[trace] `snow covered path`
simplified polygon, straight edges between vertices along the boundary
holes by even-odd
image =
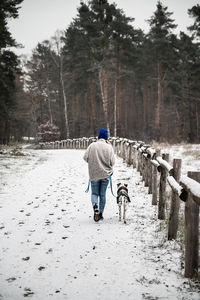
[[[16,174],[11,172],[9,177],[1,188],[0,197],[0,299],[11,300],[20,300],[26,297],[39,300],[53,299],[86,300],[94,299],[109,300],[171,299],[200,299],[197,289],[186,279],[182,275],[180,246],[175,242],[167,242],[162,227],[162,223],[157,220],[157,208],[151,205],[151,197],[144,186],[138,173],[133,169],[123,164],[118,157],[114,171],[113,186],[115,191],[117,182],[126,182],[129,186],[129,194],[132,201],[128,210],[127,224],[119,223],[118,218],[116,201],[108,188],[107,203],[104,215],[104,220],[97,223],[93,222],[93,213],[89,195],[84,192],[87,186],[87,165],[82,159],[84,151],[80,150],[48,150],[31,152],[36,156],[27,162],[28,166],[19,166]]]

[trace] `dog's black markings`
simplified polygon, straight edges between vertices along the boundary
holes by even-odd
[[[100,220],[99,215],[98,207],[96,203],[93,207],[94,211],[94,221],[97,222]]]
[[[119,209],[119,221],[121,221],[121,208],[123,205],[123,218],[125,224],[126,222],[126,214],[127,204],[132,201],[130,201],[130,196],[129,198],[127,184],[123,184],[119,183],[120,184],[117,184],[118,189],[117,190],[117,202]]]

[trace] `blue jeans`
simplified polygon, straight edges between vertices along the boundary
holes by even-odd
[[[91,188],[92,192],[91,199],[93,207],[96,203],[97,204],[99,208],[99,212],[103,212],[106,202],[106,191],[109,181],[106,177],[105,179],[101,179],[93,181],[91,181]],[[99,204],[98,201],[98,197],[99,199]]]

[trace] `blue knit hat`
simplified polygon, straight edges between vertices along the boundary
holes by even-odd
[[[98,139],[103,139],[107,140],[108,138],[108,133],[107,129],[101,128],[99,131],[98,135]]]

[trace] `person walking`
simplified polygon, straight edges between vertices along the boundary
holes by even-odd
[[[106,202],[106,192],[109,181],[109,176],[111,176],[113,172],[113,168],[115,161],[114,151],[112,145],[108,141],[108,132],[105,128],[100,128],[98,135],[98,140],[90,144],[87,149],[85,153],[83,158],[88,164],[89,177],[91,184],[91,199],[94,212],[94,221],[98,222],[101,219],[103,219],[103,214]]]

